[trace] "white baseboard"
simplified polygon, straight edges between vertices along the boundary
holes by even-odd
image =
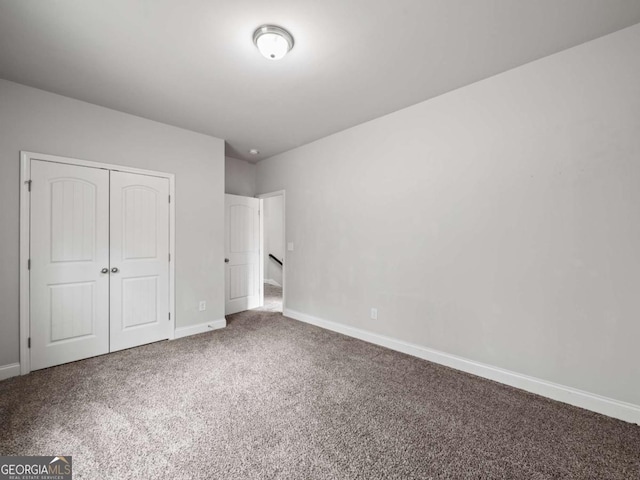
[[[592,411],[631,423],[640,424],[640,406],[620,401],[555,383],[503,369],[446,353],[422,346],[406,342],[335,322],[325,320],[290,309],[284,309],[284,316],[375,344],[423,359],[508,385],[555,400]]]
[[[210,331],[218,329],[225,328],[227,324],[225,318],[216,320],[202,323],[196,325],[176,328],[175,333],[174,339],[177,339]]]
[[[9,378],[20,375],[20,363],[7,364],[9,365],[0,366],[0,380],[8,379]]]
[[[264,279],[263,282],[264,283],[279,287],[281,287],[283,286],[274,280],[272,279]]]

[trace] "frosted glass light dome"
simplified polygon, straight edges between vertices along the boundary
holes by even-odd
[[[294,44],[293,37],[285,30],[280,27],[269,25],[263,25],[254,32],[253,41],[262,55],[269,60],[278,60],[282,58],[292,49]]]

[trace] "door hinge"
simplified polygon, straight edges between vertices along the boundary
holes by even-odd
[[[31,346],[31,339],[29,336],[28,341],[28,347],[30,350]]]
[[[31,264],[31,262],[29,258],[28,260],[28,270],[30,270]]]
[[[168,261],[171,262],[171,255],[169,252],[168,257]]]
[[[169,195],[168,198],[168,203],[171,203],[171,195]]]
[[[26,183],[28,187],[28,191],[31,192],[32,180],[28,180],[24,183]]]
[[[170,322],[171,319],[171,314],[169,311],[168,318]]]

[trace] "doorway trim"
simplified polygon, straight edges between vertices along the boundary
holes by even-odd
[[[170,197],[169,212],[169,251],[170,255],[169,270],[169,292],[170,334],[169,339],[174,339],[176,322],[175,315],[175,175],[170,173],[135,168],[122,165],[112,164],[26,151],[20,151],[20,236],[19,325],[19,342],[20,374],[24,375],[30,372],[30,359],[28,342],[30,330],[30,276],[28,264],[30,256],[30,184],[31,160],[41,160],[51,162],[138,174],[165,178],[169,180],[169,193]]]
[[[282,305],[283,315],[286,308],[286,285],[287,277],[286,273],[287,263],[286,257],[287,257],[288,246],[286,234],[286,192],[285,189],[258,195],[256,198],[263,200],[270,197],[282,196],[283,200],[283,229],[282,236],[284,244],[283,253],[283,266],[282,289],[283,296],[282,301]],[[261,253],[261,260],[260,258],[261,265],[264,265],[264,257],[265,253],[264,248],[264,234],[263,215],[261,215],[261,233],[260,237],[261,247],[260,251]],[[262,276],[262,281],[264,285],[264,270]]]

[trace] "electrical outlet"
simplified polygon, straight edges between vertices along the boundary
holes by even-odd
[[[206,309],[206,301],[200,301],[199,304],[199,311],[205,311]]]
[[[294,243],[292,242],[288,242],[287,246],[287,250],[290,251],[294,251]]]
[[[378,315],[378,311],[377,308],[371,308],[370,317],[371,319],[376,320],[377,320]]]

